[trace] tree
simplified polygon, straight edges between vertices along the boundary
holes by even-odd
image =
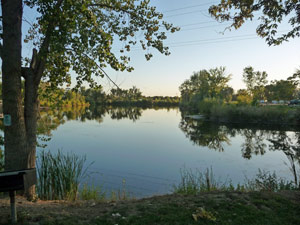
[[[226,21],[233,21],[229,28],[239,29],[247,20],[253,20],[256,12],[263,13],[258,18],[261,22],[257,28],[256,31],[259,36],[266,39],[267,43],[270,45],[278,45],[287,40],[296,37],[300,37],[300,2],[296,0],[227,0],[223,0],[217,5],[212,5],[209,10],[209,13],[216,19],[221,22]],[[291,27],[290,31],[289,31],[280,35],[278,30],[279,26],[286,18]]]
[[[244,68],[243,76],[243,80],[245,83],[247,87],[247,89],[251,94],[253,98],[253,101],[264,99],[264,90],[265,86],[267,83],[268,82],[267,79],[268,74],[264,71],[263,72],[255,71],[254,71],[253,67],[248,67]]]
[[[233,100],[232,99],[234,93],[234,89],[231,87],[226,87],[222,89],[220,93],[220,98],[225,100],[227,103]]]
[[[202,70],[198,72],[194,72],[194,74],[189,79],[185,81],[180,85],[179,89],[181,93],[183,103],[184,102],[188,102],[192,100],[196,101],[200,101],[206,98],[220,98],[222,90],[228,87],[227,84],[231,78],[231,75],[226,75],[225,67],[218,67],[213,69],[207,70]]]
[[[243,105],[247,105],[251,103],[253,99],[252,98],[252,97],[247,90],[243,89],[241,89],[237,91],[237,97],[236,97],[239,104]]]
[[[292,81],[286,80],[278,80],[280,81],[274,80],[276,81],[272,81],[271,84],[267,85],[265,88],[265,95],[268,101],[277,100],[290,100],[294,98],[296,92],[297,86]]]
[[[2,60],[3,108],[4,114],[11,116],[12,124],[4,128],[5,142],[5,170],[35,168],[37,116],[39,108],[38,93],[39,84],[43,81],[50,83],[49,89],[54,89],[65,83],[70,83],[70,70],[74,71],[77,75],[77,88],[85,82],[89,83],[91,87],[97,86],[93,76],[102,76],[106,75],[104,68],[109,66],[113,69],[121,71],[134,69],[129,65],[130,59],[126,54],[132,47],[138,43],[137,37],[143,37],[139,42],[144,51],[151,47],[166,55],[170,55],[168,48],[164,46],[163,41],[167,38],[166,31],[174,32],[179,29],[163,21],[163,15],[156,11],[155,7],[150,7],[150,0],[9,0],[1,0],[2,18],[0,54]],[[30,28],[24,40],[24,44],[29,43],[34,46],[31,59],[22,57],[22,32],[23,12],[24,8],[36,12],[38,16]],[[121,42],[124,47],[118,53],[114,52],[112,47],[114,42]],[[25,79],[25,98],[22,100],[21,89],[21,79]],[[32,196],[34,191],[33,187],[26,191],[28,196]],[[153,56],[150,52],[144,55],[148,61]]]

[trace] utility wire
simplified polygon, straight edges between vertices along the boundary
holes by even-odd
[[[206,9],[204,10],[197,10],[183,13],[175,14],[164,17],[167,18],[178,16],[192,14],[200,12],[205,12],[208,10]]]
[[[229,40],[219,41],[208,42],[210,41],[207,42],[199,43],[190,44],[180,45],[169,46],[173,48],[180,47],[194,46],[208,44],[224,43],[228,42],[239,41],[249,40],[258,39],[258,37],[253,37],[251,38],[252,37],[248,38],[234,39]]]
[[[207,21],[195,23],[180,25],[178,25],[178,27],[182,27],[191,26],[205,24],[215,23],[219,21],[213,20],[211,21]]]
[[[167,13],[176,11],[180,11],[181,10],[193,8],[207,5],[212,5],[216,3],[219,3],[217,2],[208,2],[206,3],[195,5],[184,7],[174,9],[165,11],[162,13]]]
[[[248,34],[246,35],[241,35],[226,37],[210,39],[203,39],[190,41],[186,41],[170,43],[166,43],[165,45],[171,47],[187,46],[203,44],[218,43],[226,42],[230,41],[241,40],[258,39],[257,34]],[[284,31],[279,31],[278,34],[283,33],[288,31],[286,30]],[[136,48],[132,50],[141,50],[140,48]]]

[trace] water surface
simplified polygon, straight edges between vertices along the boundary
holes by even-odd
[[[259,169],[273,171],[279,176],[293,181],[293,175],[290,170],[291,164],[291,154],[296,154],[292,150],[284,151],[282,146],[274,146],[272,140],[292,146],[298,146],[300,133],[291,128],[267,128],[227,126],[207,122],[186,117],[178,108],[172,109],[112,108],[108,109],[100,108],[93,110],[89,110],[49,113],[42,112],[40,128],[45,138],[52,137],[48,140],[42,139],[38,142],[48,145],[45,148],[54,151],[60,149],[82,155],[86,154],[88,163],[93,162],[89,169],[90,176],[86,180],[89,184],[100,185],[106,190],[116,190],[124,188],[135,196],[141,197],[172,192],[172,186],[180,181],[180,169],[184,167],[193,169],[197,168],[203,170],[211,167],[217,178],[223,181],[231,179],[233,184],[244,183],[245,177],[252,178],[257,173]],[[293,158],[293,162],[298,166],[297,159]]]

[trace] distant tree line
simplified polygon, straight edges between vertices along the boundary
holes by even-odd
[[[292,76],[285,80],[274,80],[270,82],[267,80],[268,74],[265,72],[255,71],[253,67],[250,66],[243,69],[243,81],[246,85],[246,89],[240,89],[235,92],[228,84],[232,76],[226,74],[225,67],[221,67],[208,70],[202,70],[198,72],[194,72],[194,74],[180,85],[179,89],[181,93],[181,105],[193,107],[197,107],[197,104],[205,99],[216,99],[223,102],[234,102],[241,105],[253,104],[254,105],[262,101],[271,102],[274,100],[278,101],[281,100],[288,101],[299,97],[299,82],[300,72],[298,71]]]
[[[180,97],[158,96],[148,97],[150,96],[144,96],[141,91],[137,87],[133,86],[132,88],[126,89],[115,88],[110,90],[110,93],[106,93],[100,88],[92,89],[80,88],[80,94],[85,97],[85,99],[90,105],[95,106],[102,105],[125,106],[129,106],[152,107],[156,106],[161,107],[165,107],[178,106],[180,101]]]

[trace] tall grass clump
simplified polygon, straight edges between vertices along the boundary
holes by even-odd
[[[203,173],[199,169],[193,170],[184,168],[180,170],[181,179],[178,185],[174,185],[173,188],[175,193],[184,194],[188,194],[192,195],[197,194],[202,192],[219,191],[242,191],[246,192],[253,191],[266,191],[275,192],[285,190],[295,190],[299,187],[292,181],[288,181],[284,179],[277,176],[275,172],[272,173],[268,171],[260,170],[260,168],[254,178],[250,179],[246,178],[244,184],[238,184],[235,186],[231,183],[231,179],[224,182],[217,180],[213,172],[212,168],[206,169]]]
[[[213,168],[207,169],[203,172],[202,173],[199,169],[193,170],[184,168],[180,170],[181,178],[181,179],[178,185],[174,185],[173,188],[175,193],[186,194],[196,194],[201,192],[205,192],[221,190],[233,190],[234,188],[231,183],[232,182],[222,182],[216,179],[212,169]]]
[[[297,189],[297,184],[296,184],[292,181],[288,181],[284,179],[277,176],[275,172],[271,173],[271,172],[259,169],[258,172],[254,178],[250,180],[246,178],[245,184],[244,185],[246,190],[249,191],[266,191],[275,192],[283,190],[293,190]]]
[[[64,153],[59,149],[57,153],[53,153],[49,151],[43,151],[38,155],[37,166],[38,181],[37,184],[37,193],[39,198],[43,200],[75,200],[77,197],[78,190],[81,179],[86,176],[86,170],[84,167],[86,160],[86,156],[78,156],[73,153]]]

